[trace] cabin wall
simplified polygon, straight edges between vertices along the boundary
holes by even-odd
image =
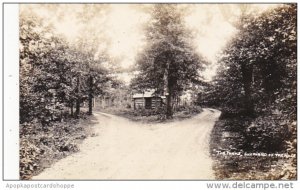
[[[146,99],[144,98],[134,98],[133,101],[133,108],[136,109],[143,109],[147,108],[145,107],[146,105],[146,101],[145,103]],[[158,97],[152,97],[151,100],[151,107],[149,108],[154,109],[161,106],[162,104],[162,99]]]
[[[138,109],[145,108],[145,102],[144,98],[135,98],[134,100],[133,98],[134,104],[134,109]]]
[[[162,104],[162,99],[158,97],[155,97],[151,98],[151,108],[154,109],[161,106]]]

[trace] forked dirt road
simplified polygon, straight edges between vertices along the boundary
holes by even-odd
[[[103,113],[94,114],[100,123],[95,127],[95,131],[99,135],[87,138],[80,146],[80,151],[65,158],[57,162],[50,168],[45,169],[40,175],[33,177],[34,180],[51,179],[97,179],[95,180],[104,179],[214,179],[212,167],[212,160],[209,155],[209,143],[210,133],[216,120],[217,120],[221,112],[211,109],[204,109],[204,111],[198,115],[189,119],[161,124],[144,124],[133,122],[121,117]]]

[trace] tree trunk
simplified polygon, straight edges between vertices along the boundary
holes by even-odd
[[[70,104],[71,112],[71,117],[75,116],[74,115],[73,105],[73,101],[72,99]]]
[[[243,83],[245,94],[244,100],[245,110],[246,114],[250,116],[253,116],[254,112],[254,107],[252,97],[252,83],[253,69],[253,65],[251,64],[242,64],[241,67],[242,73]]]
[[[76,105],[75,118],[79,118],[80,110],[81,97],[80,94],[80,76],[77,76],[77,80],[76,93],[77,98],[76,99]]]
[[[173,118],[172,117],[173,113],[172,112],[172,104],[170,92],[168,96],[167,94],[167,104],[166,115],[167,119]]]
[[[168,80],[167,92],[168,92],[166,105],[167,107],[166,111],[166,115],[167,119],[168,119],[172,118],[173,114],[172,109],[172,97],[173,95],[170,81]]]
[[[89,88],[88,104],[89,109],[88,114],[91,115],[92,115],[93,103],[93,78],[91,75],[88,80]]]
[[[165,72],[165,79],[167,90],[166,88],[167,93],[166,102],[167,100],[166,105],[166,118],[168,119],[172,118],[173,115],[172,110],[172,95],[173,97],[172,89],[171,84],[172,86],[170,75],[170,63],[168,60],[167,63],[165,64],[167,64]]]

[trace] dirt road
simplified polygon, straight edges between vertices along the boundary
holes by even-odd
[[[220,115],[219,111],[211,109],[205,109],[202,113],[192,118],[184,120],[161,124],[143,124],[132,122],[124,118],[119,117],[103,113],[96,113],[95,116],[101,122],[95,128],[97,136],[87,138],[80,146],[80,151],[61,160],[56,163],[50,168],[45,169],[40,175],[33,177],[33,179],[134,179],[213,179],[212,161],[209,155],[209,143],[210,133],[215,121]]]

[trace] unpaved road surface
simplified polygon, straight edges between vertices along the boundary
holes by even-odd
[[[210,133],[216,120],[218,119],[220,112],[213,109],[204,109],[204,111],[196,116],[185,120],[159,124],[144,124],[133,122],[121,117],[103,113],[94,114],[100,123],[95,126],[95,132],[99,135],[87,138],[80,146],[80,151],[65,158],[57,162],[32,179],[98,179],[196,179],[214,179],[212,167],[212,160],[209,155],[209,143]]]

